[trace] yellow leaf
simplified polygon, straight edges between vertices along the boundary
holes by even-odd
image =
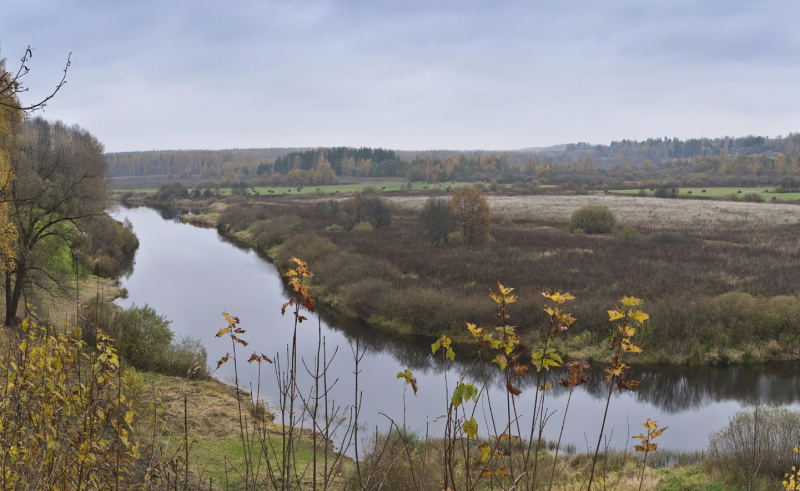
[[[640,304],[641,300],[634,297],[630,297],[624,296],[621,301],[621,303],[625,306],[631,307],[632,306],[636,306]]]
[[[609,321],[612,321],[617,320],[623,317],[625,315],[619,310],[610,310],[608,311],[609,317]]]
[[[661,435],[669,427],[664,427],[657,430],[653,431],[651,435],[651,439],[653,439]]]
[[[507,288],[498,282],[498,288],[501,294],[504,295],[508,295],[512,290],[513,292],[514,288]]]
[[[485,443],[480,446],[481,454],[481,462],[485,462],[488,457],[490,454],[490,445],[487,441],[487,443]]]
[[[643,312],[639,311],[635,311],[630,314],[633,319],[640,323],[644,323],[645,321],[649,319],[649,315]]]

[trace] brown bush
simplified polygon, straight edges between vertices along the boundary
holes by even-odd
[[[278,252],[277,263],[281,268],[285,268],[289,266],[293,257],[301,257],[316,269],[316,264],[320,259],[335,253],[339,249],[329,239],[312,232],[303,232],[286,240]]]
[[[262,220],[255,223],[251,229],[256,246],[261,249],[267,249],[272,246],[279,244],[288,237],[292,229],[296,227],[300,222],[301,218],[294,215],[283,215],[267,220]]]

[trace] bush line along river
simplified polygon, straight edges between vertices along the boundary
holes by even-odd
[[[148,304],[171,321],[175,334],[192,336],[203,340],[211,366],[231,349],[229,341],[214,337],[219,328],[226,326],[223,310],[240,318],[249,346],[239,354],[240,385],[244,388],[257,387],[257,367],[244,362],[252,350],[271,356],[285,354],[292,335],[292,317],[279,312],[288,295],[274,265],[254,252],[224,239],[214,230],[182,224],[175,213],[142,207],[118,209],[117,219],[129,218],[140,241],[133,271],[121,283],[128,291],[127,299],[116,300],[122,306]],[[725,425],[731,415],[756,403],[799,406],[800,382],[796,364],[704,368],[690,367],[636,367],[631,375],[643,383],[632,393],[614,395],[607,425],[613,447],[624,448],[629,434],[639,434],[639,425],[649,417],[675,430],[660,437],[659,448],[678,450],[702,450],[707,444],[709,434]],[[403,415],[403,384],[395,375],[409,367],[418,379],[418,396],[407,395],[407,425],[424,433],[427,416],[432,436],[442,434],[444,422],[431,422],[446,411],[442,366],[431,357],[430,344],[361,328],[361,341],[368,349],[361,366],[360,387],[364,393],[361,420],[371,426],[389,427],[381,412],[401,422]],[[590,382],[574,391],[563,441],[585,449],[600,427],[606,389],[600,368],[590,372]],[[338,406],[353,403],[353,361],[349,344],[356,330],[352,323],[322,315],[322,330],[329,354],[339,348],[328,379],[339,379],[331,394]],[[299,354],[310,366],[316,354],[317,316],[311,317],[299,327]],[[555,383],[545,406],[557,412],[544,432],[547,439],[557,438],[567,393]],[[277,389],[271,364],[262,375],[261,395],[275,402]],[[531,407],[533,376],[518,383],[523,392],[516,403],[523,413]],[[490,389],[494,401],[505,401],[505,386],[497,379]],[[215,374],[220,380],[233,381],[233,365],[227,364]],[[477,410],[481,435],[487,436],[481,407]],[[307,387],[310,379],[300,379],[300,387]]]

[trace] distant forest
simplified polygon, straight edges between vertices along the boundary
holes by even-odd
[[[598,187],[650,185],[672,181],[682,185],[700,185],[783,184],[794,189],[796,173],[800,168],[800,132],[783,137],[770,138],[759,136],[690,139],[686,140],[663,138],[615,141],[608,145],[577,143],[516,151],[453,151],[447,150],[413,151],[345,147],[302,149],[289,148],[131,152],[107,154],[110,175],[117,177],[162,175],[180,177],[203,177],[226,184],[241,180],[256,180],[265,185],[333,184],[341,178],[362,177],[377,177],[429,182],[463,180],[539,181],[545,183]]]

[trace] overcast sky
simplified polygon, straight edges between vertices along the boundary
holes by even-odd
[[[157,0],[115,1],[28,0],[5,5],[0,13],[0,53],[13,68],[29,43],[35,50],[26,101],[31,102],[55,84],[68,53],[73,52],[67,85],[47,109],[44,116],[80,124],[96,134],[110,151],[166,149],[308,146],[378,146],[399,149],[514,149],[579,141],[603,143],[622,138],[770,135],[800,131],[800,1],[608,1],[604,0],[529,2],[486,0],[319,1]]]

